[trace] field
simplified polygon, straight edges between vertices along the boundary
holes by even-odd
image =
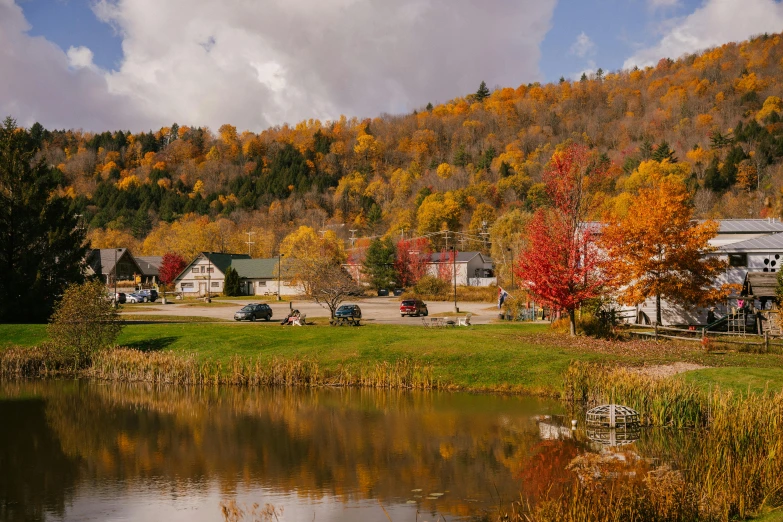
[[[572,361],[612,363],[633,367],[648,367],[684,361],[708,367],[685,373],[681,378],[694,382],[707,389],[718,386],[741,392],[783,389],[783,355],[742,353],[733,351],[705,353],[695,344],[683,345],[667,342],[634,341],[612,342],[582,337],[575,339],[551,331],[547,325],[494,324],[462,328],[427,329],[420,326],[376,325],[337,328],[327,326],[283,327],[274,322],[249,324],[189,322],[185,323],[151,323],[126,325],[118,340],[119,345],[144,351],[171,351],[176,354],[194,355],[201,361],[219,362],[227,368],[232,356],[265,360],[276,358],[313,360],[326,370],[336,369],[340,364],[360,366],[407,359],[431,366],[433,377],[437,382],[456,388],[480,391],[514,391],[541,394],[555,394],[562,390],[563,373]],[[47,339],[45,325],[0,325],[0,348],[16,345],[33,346]]]

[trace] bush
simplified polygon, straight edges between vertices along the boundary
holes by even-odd
[[[433,299],[438,300],[443,300],[449,298],[448,293],[450,286],[448,282],[433,276],[427,275],[420,278],[418,282],[414,286],[412,290],[415,295],[421,298]]]
[[[112,345],[122,328],[122,321],[108,296],[104,285],[97,280],[80,284],[73,284],[67,287],[61,300],[56,306],[48,327],[48,332],[53,344],[67,356],[73,358],[77,366],[81,367],[89,363],[93,354],[100,350]]]

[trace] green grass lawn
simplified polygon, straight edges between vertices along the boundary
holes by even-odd
[[[582,337],[573,340],[564,335],[552,333],[547,325],[493,324],[462,328],[427,329],[419,325],[384,325],[370,324],[360,327],[332,327],[323,325],[303,327],[283,327],[274,321],[248,324],[195,322],[189,323],[128,324],[118,339],[118,344],[143,350],[169,350],[183,354],[196,354],[199,358],[228,362],[232,355],[270,359],[274,357],[314,359],[325,369],[335,369],[339,364],[366,365],[407,358],[432,365],[434,378],[441,382],[471,389],[514,389],[534,391],[557,390],[561,389],[563,372],[573,360],[596,362],[615,362],[631,366],[662,364],[683,360],[703,364],[712,368],[687,373],[684,377],[705,386],[718,385],[743,390],[783,389],[783,356],[776,354],[758,354],[731,352],[705,353],[694,344],[682,347],[668,343],[658,344],[642,341],[613,343]],[[32,346],[46,339],[46,325],[0,325],[0,347],[12,345]]]

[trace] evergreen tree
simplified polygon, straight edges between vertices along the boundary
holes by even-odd
[[[580,78],[580,82],[586,82],[588,78],[587,77],[586,73],[583,72]]]
[[[0,274],[0,322],[20,322],[45,321],[51,313],[55,302],[63,293],[66,285],[83,281],[83,266],[86,250],[84,246],[85,232],[79,225],[78,218],[70,209],[70,199],[56,195],[56,190],[62,186],[62,174],[56,169],[49,167],[42,158],[33,163],[38,149],[30,133],[17,127],[15,120],[7,117],[0,128]]]
[[[396,249],[394,243],[388,238],[382,240],[376,239],[372,241],[367,251],[363,265],[363,272],[369,279],[370,284],[372,288],[377,289],[389,288],[396,283],[396,271],[394,265],[396,258]]]
[[[426,107],[426,110],[430,112],[433,110],[433,106],[432,103],[428,103]]]
[[[490,96],[490,92],[486,85],[486,84],[483,80],[479,87],[474,96],[477,101],[481,102]]]
[[[228,267],[225,272],[224,287],[223,293],[227,296],[238,296],[241,294],[239,277],[237,271],[231,267]]]
[[[560,84],[565,83],[566,80],[565,79],[562,75],[559,80],[559,82]]]
[[[666,141],[662,141],[651,155],[651,159],[660,163],[667,160],[671,163],[675,163],[678,161],[674,151],[671,150],[669,145]]]

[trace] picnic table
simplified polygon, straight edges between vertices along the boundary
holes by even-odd
[[[351,317],[335,317],[330,321],[330,325],[337,326],[360,326],[360,319]]]

